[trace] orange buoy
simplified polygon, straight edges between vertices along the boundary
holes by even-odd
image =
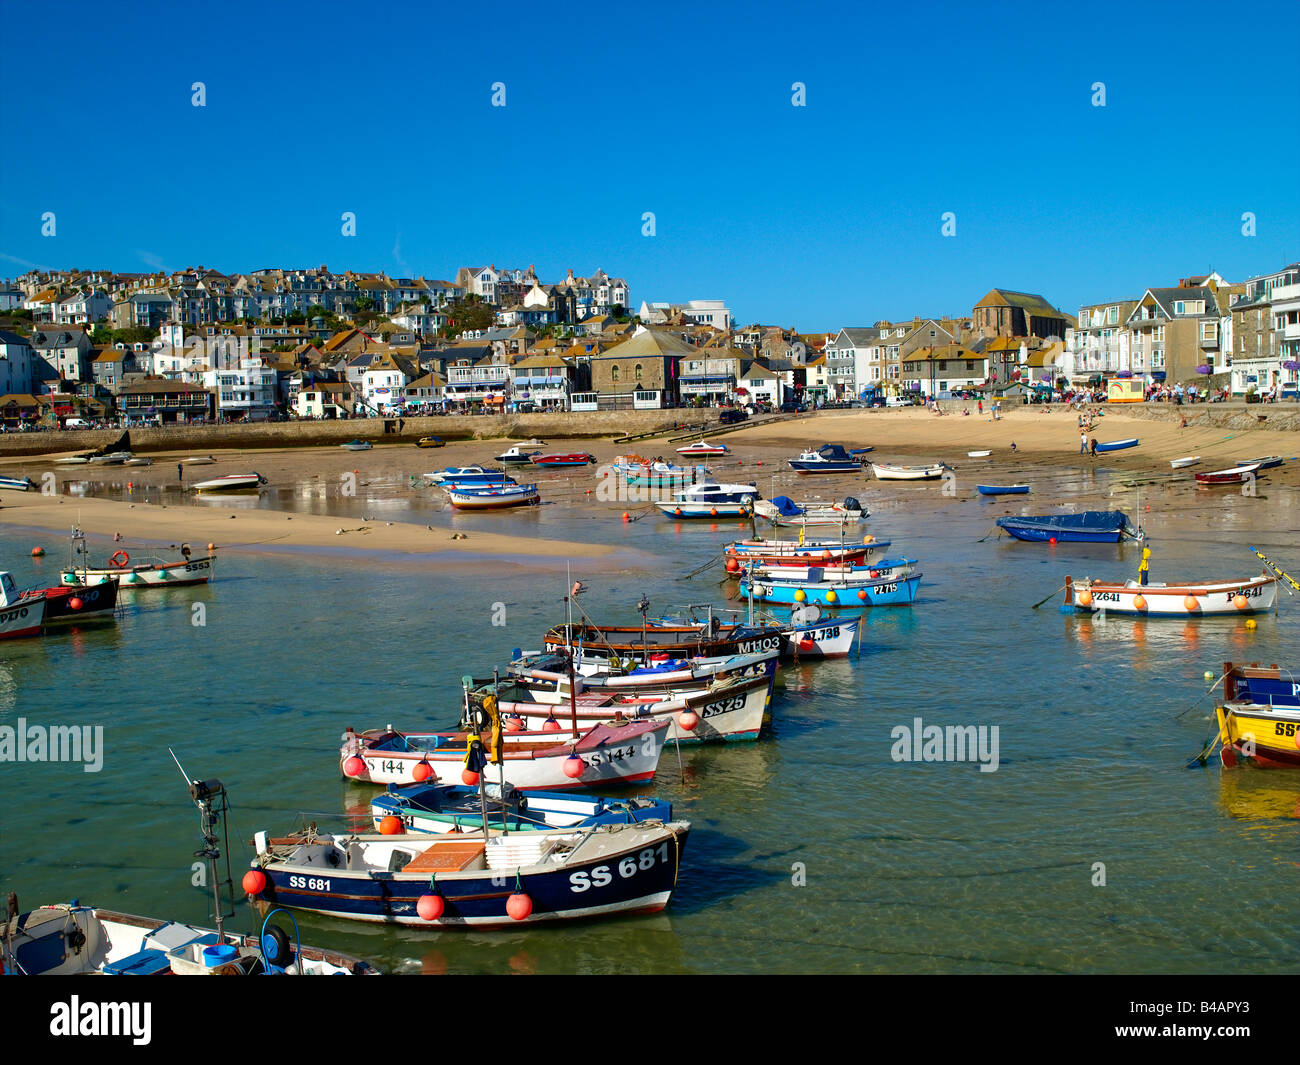
[[[1243,594],[1239,593],[1234,597],[1233,602],[1234,606],[1239,610],[1246,610],[1249,606],[1249,599]]]
[[[1199,603],[1196,597],[1192,595],[1186,595],[1183,601],[1183,605],[1189,613],[1194,613],[1199,611]]]
[[[1078,605],[1086,608],[1090,606],[1092,601],[1092,594],[1087,589],[1079,592],[1077,597]]]
[[[250,870],[243,875],[241,883],[246,894],[250,896],[258,895],[266,888],[267,878],[261,870]]]
[[[868,594],[865,589],[860,589],[857,594],[860,601],[866,601],[868,597]]]
[[[519,921],[525,920],[531,913],[533,908],[532,900],[526,893],[516,892],[508,898],[506,908],[508,915],[513,919]]]
[[[415,765],[412,771],[413,779],[417,782],[423,782],[427,780],[434,774],[431,766],[426,760],[422,760]]]
[[[32,557],[43,557],[45,554],[44,548],[38,546],[37,547],[33,547],[31,553]]]
[[[581,776],[586,767],[586,764],[583,759],[575,754],[571,754],[564,762],[562,768],[565,775],[573,779],[576,779]]]
[[[561,727],[558,721],[553,716],[547,718],[543,725],[542,731],[547,732],[554,732],[561,731]]]
[[[1133,605],[1136,610],[1141,611],[1145,611],[1147,607],[1147,602],[1144,596],[1139,593],[1133,598]]]
[[[472,787],[477,785],[479,781],[479,774],[467,768],[462,771],[462,781],[468,786]]]
[[[355,778],[361,775],[365,770],[366,766],[364,761],[359,757],[354,755],[347,758],[343,764],[343,771],[346,776]]]
[[[699,725],[699,716],[693,711],[687,710],[680,713],[677,717],[677,723],[684,731],[691,732]]]
[[[210,551],[216,550],[216,544],[209,542],[206,548]]]
[[[384,835],[393,835],[404,834],[404,826],[400,817],[391,814],[383,817],[380,823],[380,833]]]
[[[630,521],[630,515],[628,512],[624,512],[622,516],[622,521],[626,523]]]
[[[438,894],[424,894],[417,901],[417,913],[423,920],[430,921],[438,920],[445,910],[445,902],[442,896]]]
[[[80,610],[84,604],[80,598],[75,596],[68,600],[69,608],[75,611]]]

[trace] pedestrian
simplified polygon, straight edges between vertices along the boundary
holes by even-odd
[[[178,462],[177,466],[178,476],[178,481],[183,482],[183,463]]]
[[[1087,452],[1087,435],[1085,431],[1081,431],[1080,436],[1080,453],[1082,454]]]
[[[982,415],[982,399],[980,399],[977,404],[978,408],[978,413]]]
[[[1094,459],[1097,452],[1098,443],[1095,437],[1090,439],[1090,457]]]

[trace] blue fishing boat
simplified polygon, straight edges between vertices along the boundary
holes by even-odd
[[[1095,450],[1098,452],[1109,452],[1127,449],[1138,446],[1139,442],[1139,438],[1130,438],[1106,443],[1098,443]]]
[[[1080,512],[1082,513],[1039,516],[1005,517],[997,519],[997,525],[1017,539],[1034,542],[1065,542],[1116,543],[1126,536],[1136,539],[1140,536],[1132,527],[1126,515],[1121,512]]]
[[[511,482],[504,470],[487,468],[480,465],[474,465],[463,467],[450,467],[440,471],[426,473],[422,476],[432,483],[442,485],[450,482],[466,486],[496,484]]]
[[[1274,665],[1263,668],[1257,664],[1245,665],[1226,662],[1224,672],[1224,701],[1267,706],[1300,707],[1300,674]]]
[[[817,474],[860,473],[863,468],[863,462],[854,458],[839,444],[826,444],[815,450],[809,449],[801,453],[797,459],[788,461],[790,466],[798,474]]]
[[[626,824],[652,820],[672,821],[672,805],[667,801],[637,797],[611,798],[556,792],[531,792],[525,795],[509,785],[485,784],[482,796],[478,787],[429,783],[389,786],[386,792],[370,801],[374,829],[382,834],[399,834],[403,831],[438,834],[480,830],[485,807],[490,828],[511,831],[532,831],[553,828],[586,828],[599,824]]]
[[[922,574],[914,574],[897,579],[881,578],[875,579],[842,578],[825,581],[786,580],[755,576],[752,584],[754,600],[769,604],[800,606],[809,603],[841,609],[864,609],[877,606],[910,605],[915,599]],[[747,596],[750,592],[751,582],[746,579],[740,582],[741,592]]]
[[[1028,494],[1031,486],[1024,484],[1017,485],[1004,485],[1000,486],[992,485],[977,485],[977,490],[981,495],[990,496],[1017,494]]]
[[[678,883],[681,856],[690,830],[689,822],[650,822],[627,824],[603,824],[584,829],[549,829],[503,835],[459,834],[433,835],[330,834],[311,831],[305,836],[271,839],[265,831],[256,833],[253,868],[266,878],[260,894],[270,903],[353,920],[451,930],[516,927],[521,924],[662,911],[667,906]]]

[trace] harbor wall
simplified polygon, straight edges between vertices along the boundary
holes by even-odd
[[[133,452],[200,451],[336,446],[355,438],[377,444],[411,444],[425,436],[437,436],[446,441],[505,438],[550,440],[592,438],[611,438],[665,430],[677,425],[718,427],[717,412],[681,410],[623,411],[518,415],[472,415],[404,418],[399,431],[397,419],[356,419],[270,423],[175,426],[129,430]],[[0,434],[0,457],[87,451],[112,444],[121,434],[121,430],[74,430]]]

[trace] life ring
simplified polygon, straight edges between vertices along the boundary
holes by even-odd
[[[130,556],[125,551],[119,550],[112,555],[110,559],[110,564],[119,568],[124,568],[130,562]]]

